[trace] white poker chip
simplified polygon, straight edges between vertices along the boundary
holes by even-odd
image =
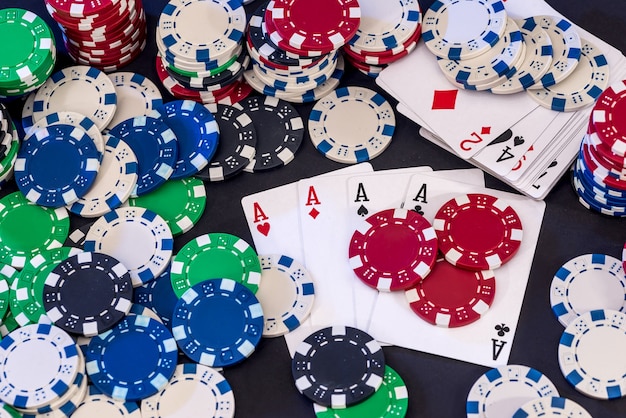
[[[466,405],[467,418],[509,417],[527,402],[542,397],[550,397],[559,396],[558,390],[548,377],[537,370],[523,365],[507,365],[491,369],[477,379],[468,394]]]
[[[168,384],[156,394],[141,401],[141,418],[195,417],[212,417],[229,418],[234,417],[235,409],[235,399],[228,381],[215,369],[201,364],[189,363],[187,364],[179,364]]]
[[[392,107],[384,97],[375,91],[361,87],[352,86],[339,88],[316,103],[309,115],[308,127],[311,140],[318,151],[330,159],[337,162],[351,164],[368,161],[379,155],[390,145],[395,128],[395,115]]]
[[[262,270],[261,274],[262,280],[256,295],[263,309],[264,317],[263,337],[274,337],[286,334],[299,326],[309,315],[313,306],[314,298],[314,284],[312,278],[304,266],[286,255],[266,255],[259,257]]]
[[[117,105],[117,98],[114,85],[105,73],[93,67],[79,65],[65,68],[52,75],[37,91],[33,105],[33,120],[36,121],[52,113],[66,111],[71,111],[82,114],[93,120],[100,130],[104,129],[114,116]]]
[[[521,62],[516,65],[517,72],[503,83],[491,89],[491,92],[495,94],[511,94],[520,92],[532,86],[540,80],[547,72],[551,67],[553,50],[552,41],[546,30],[545,30],[531,17],[529,18],[515,21],[519,27],[522,34],[524,44],[526,48],[524,56]]]
[[[34,409],[48,405],[62,397],[78,375],[81,361],[77,346],[71,337],[63,330],[53,325],[39,324],[32,324],[19,328],[12,332],[0,342],[0,356],[3,360],[0,364],[0,400],[18,408]]]
[[[88,231],[83,250],[108,254],[121,262],[128,270],[131,276],[133,286],[137,287],[159,276],[168,266],[172,256],[173,244],[173,238],[170,228],[162,217],[147,209],[139,207],[120,207],[99,218]]]
[[[87,395],[72,415],[73,418],[141,418],[141,411],[136,402],[130,401],[126,402],[114,399],[101,393],[95,386],[89,386]]]
[[[442,58],[454,60],[465,60],[481,55],[493,47],[504,33],[507,25],[507,15],[503,1],[498,0],[436,0],[424,15],[422,26],[422,36],[428,49],[435,55]]]
[[[513,414],[512,418],[545,418],[556,417],[579,418],[592,418],[592,416],[579,404],[569,399],[561,397],[545,397],[532,400],[527,403]]]
[[[561,324],[566,327],[574,320],[583,313],[598,309],[610,309],[626,313],[626,279],[621,260],[608,255],[600,254],[584,254],[569,260],[557,271],[552,280],[550,290],[550,302],[553,312]]]
[[[117,97],[117,107],[114,116],[108,125],[110,129],[125,120],[139,116],[148,116],[155,109],[159,108],[163,103],[162,96],[157,86],[149,79],[140,74],[129,72],[116,72],[107,75],[114,84]]]
[[[582,314],[568,325],[561,336],[558,349],[558,362],[564,377],[577,390],[587,396],[598,399],[617,399],[626,395],[626,365],[624,354],[626,347],[626,314],[608,309],[599,309]]]

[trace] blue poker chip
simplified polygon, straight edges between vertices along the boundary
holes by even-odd
[[[134,302],[143,305],[152,310],[158,315],[166,326],[170,326],[172,320],[173,314],[178,298],[173,290],[170,277],[170,271],[168,267],[161,275],[154,280],[134,289]]]
[[[262,336],[264,321],[262,307],[255,295],[245,286],[233,280],[224,278],[207,280],[199,283],[185,291],[176,305],[172,322],[173,335],[184,354],[194,361],[212,367],[225,367],[240,363],[253,353]]]
[[[176,367],[178,353],[176,343],[169,330],[163,325],[151,318],[141,315],[132,315],[125,318],[111,330],[93,337],[87,349],[86,360],[87,365],[86,369],[92,383],[105,394],[115,399],[125,401],[137,401],[153,395],[165,387],[172,376]]]
[[[109,133],[113,136],[125,141],[132,149],[138,161],[138,176],[137,185],[130,196],[134,197],[145,194],[157,188],[170,178],[173,173],[178,154],[177,138],[173,131],[161,120],[151,117],[144,116],[129,119],[113,127]]]
[[[219,138],[219,128],[213,115],[207,108],[191,100],[177,100],[165,104],[152,112],[150,116],[162,120],[173,132],[177,139],[178,150],[177,155],[177,160],[170,178],[177,179],[188,177],[193,175],[208,165],[217,150]]]
[[[87,192],[95,180],[100,164],[100,154],[96,147],[92,138],[81,128],[63,124],[58,124],[34,131],[28,141],[24,141],[18,152],[17,158],[14,166],[15,180],[19,189],[31,202],[48,207],[60,207],[75,202]]]

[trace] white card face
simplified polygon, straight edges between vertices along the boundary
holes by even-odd
[[[454,150],[456,154],[466,159],[470,158],[505,131],[539,106],[527,95],[494,95],[488,92],[460,90],[451,84],[440,70],[435,57],[424,45],[420,44],[413,53],[386,68],[377,78],[377,82],[422,119],[426,125]]]
[[[522,222],[523,228],[523,239],[518,253],[507,263],[494,271],[496,282],[496,294],[492,305],[478,321],[463,327],[455,328],[445,328],[432,325],[419,318],[411,309],[403,292],[381,293],[377,299],[368,331],[377,340],[403,347],[490,367],[507,364],[516,329],[545,208],[545,203],[510,193],[440,179],[424,174],[417,174],[412,177],[405,201],[405,207],[421,203],[425,218],[432,220],[441,205],[456,195],[468,193],[486,193],[505,200],[516,210]]]
[[[280,254],[287,255],[304,264],[304,254],[302,250],[302,241],[300,233],[300,225],[297,205],[298,201],[297,182],[295,182],[246,196],[242,199],[241,204],[258,254]],[[321,176],[364,173],[373,171],[370,162],[351,166],[329,173],[324,174]]]

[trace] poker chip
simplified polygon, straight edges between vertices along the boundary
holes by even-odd
[[[155,109],[159,108],[163,103],[161,93],[155,84],[149,79],[140,74],[129,72],[117,72],[107,75],[111,80],[115,88],[117,99],[117,107],[114,115],[107,127],[112,128],[124,121],[128,119],[140,116],[147,116]]]
[[[274,337],[286,334],[300,326],[309,315],[313,306],[314,298],[314,281],[304,266],[290,257],[283,255],[264,255],[259,257],[262,270],[261,274],[262,279],[256,295],[263,309],[265,323],[262,337]]]
[[[402,44],[390,50],[382,52],[376,52],[354,49],[352,46],[348,45],[343,50],[346,54],[357,67],[367,65],[383,66],[396,61],[410,54],[416,47],[421,35],[421,26],[418,21],[418,24],[415,28],[413,34]]]
[[[491,369],[479,377],[475,382],[469,392],[466,404],[467,418],[485,418],[493,416],[510,416],[527,402],[539,398],[547,398],[559,396],[558,390],[548,377],[536,369],[522,365],[506,365]]]
[[[294,103],[307,103],[316,101],[326,96],[335,90],[339,84],[345,70],[344,57],[340,54],[337,59],[337,63],[332,75],[323,83],[314,89],[301,94],[290,95],[282,96],[282,99]]]
[[[170,326],[176,304],[178,301],[178,296],[173,292],[170,276],[170,272],[168,267],[158,278],[134,289],[133,301],[143,305],[155,312],[166,326]]]
[[[606,58],[598,47],[585,39],[581,39],[581,52],[578,64],[565,79],[555,85],[536,89],[528,90],[528,94],[543,107],[558,111],[574,111],[593,104],[607,86],[609,81],[609,67]]]
[[[438,239],[439,247],[448,262],[456,266],[473,270],[492,270],[509,261],[515,254],[520,246],[523,233],[521,221],[513,207],[503,200],[486,194],[466,194],[454,198],[443,204],[436,214],[433,223]]]
[[[203,365],[215,367],[227,367],[241,362],[250,356],[254,351],[261,338],[263,330],[263,310],[258,300],[247,287],[231,279],[224,278],[206,280],[192,286],[183,293],[176,305],[172,321],[172,332],[181,350],[192,360]]]
[[[626,81],[619,81],[609,86],[599,97],[593,109],[591,116],[591,121],[593,125],[595,134],[600,142],[608,147],[610,151],[620,157],[626,155],[626,127],[623,126],[620,114],[623,114],[622,106],[626,104]]]
[[[138,162],[132,149],[123,141],[109,134],[105,134],[106,149],[97,175],[93,184],[84,195],[68,207],[69,211],[86,218],[99,217],[122,205],[129,198],[137,183]]]
[[[19,269],[23,268],[26,262],[40,251],[60,247],[67,237],[69,232],[69,219],[67,211],[64,207],[53,209],[36,205],[31,202],[20,192],[15,192],[0,198],[0,262],[4,263]]]
[[[315,55],[328,53],[341,47],[355,35],[360,23],[360,10],[359,3],[355,0],[325,0],[313,4],[304,0],[274,0],[268,3],[265,20],[271,20],[275,30],[269,32],[271,40],[279,47],[298,53],[302,51],[311,52]]]
[[[476,57],[460,60],[451,60],[443,58],[437,60],[437,63],[442,71],[447,77],[464,86],[471,86],[473,89],[480,90],[494,82],[516,70],[514,64],[517,62],[524,51],[524,45],[521,32],[513,19],[507,18],[505,31],[500,37],[498,41],[486,52]]]
[[[365,400],[374,394],[382,385],[385,372],[385,358],[381,347],[370,335],[356,328],[344,326],[334,326],[319,330],[308,336],[297,347],[292,362],[292,373],[297,390],[314,402],[326,407],[337,408],[345,408]],[[339,363],[343,367],[336,367]]]
[[[152,112],[150,116],[163,121],[174,133],[178,149],[177,154],[177,160],[170,178],[177,179],[191,176],[206,167],[217,150],[220,132],[214,117],[208,109],[195,102],[187,100],[177,100],[166,104]]]
[[[203,365],[190,363],[191,364],[179,364],[167,386],[154,396],[141,400],[141,417],[146,418],[162,418],[176,415],[185,416],[221,417],[225,418],[234,417],[235,409],[235,399],[231,388],[227,380],[216,370]]]
[[[56,61],[56,45],[51,29],[41,17],[30,11],[18,8],[6,8],[0,11],[0,38],[11,40],[11,45],[6,47],[0,59],[0,96],[13,97],[24,95],[37,89],[43,84],[53,71]]]
[[[473,271],[459,268],[452,265],[443,259],[439,259],[433,267],[432,271],[424,280],[404,293],[412,310],[421,318],[434,325],[449,328],[464,326],[479,320],[484,313],[489,309],[495,297],[496,285],[494,274],[491,270],[481,271]]]
[[[208,74],[201,73],[196,76],[184,74],[186,71],[177,72],[175,68],[165,65],[165,69],[168,74],[185,88],[191,90],[206,91],[210,92],[215,91],[222,90],[233,83],[238,80],[250,63],[250,58],[243,48],[238,53],[235,61],[221,71],[216,73],[209,71]]]
[[[117,106],[117,97],[113,83],[103,72],[95,68],[81,65],[65,68],[53,74],[37,91],[33,105],[33,120],[38,120],[53,112],[70,111],[82,114],[88,117],[102,130],[107,126],[114,116]]]
[[[600,254],[584,254],[571,259],[560,268],[553,277],[550,289],[550,302],[553,312],[561,324],[566,327],[581,314],[587,312],[598,309],[610,309],[622,312],[626,310],[625,302],[626,282],[621,261],[608,255]]]
[[[391,291],[407,289],[422,281],[430,272],[435,263],[438,249],[437,236],[431,224],[421,215],[416,212],[403,209],[386,209],[372,215],[360,223],[357,227],[351,238],[349,246],[349,263],[358,278],[368,285],[381,291]]]
[[[53,268],[46,278],[43,288],[43,305],[47,316],[54,324],[71,333],[87,336],[94,336],[110,329],[124,317],[129,312],[132,302],[132,284],[130,275],[126,267],[115,258],[102,253],[88,252],[81,252],[66,259]]]
[[[491,88],[490,91],[495,94],[511,94],[523,91],[536,84],[548,71],[551,67],[553,52],[552,40],[546,31],[532,17],[521,20],[514,20],[519,27],[526,50],[523,60],[517,67],[517,71],[501,85]]]
[[[104,253],[120,261],[129,271],[133,286],[137,287],[159,276],[167,267],[172,256],[173,236],[167,224],[163,218],[148,209],[137,207],[121,207],[110,212],[98,219],[88,231],[84,244],[85,251]]]
[[[136,402],[125,402],[113,399],[108,396],[103,394],[94,386],[90,384],[87,395],[72,415],[73,418],[97,418],[101,417],[120,418],[141,418],[141,411]]]
[[[315,148],[328,158],[336,162],[352,164],[371,160],[382,153],[390,145],[395,128],[395,115],[391,106],[383,96],[367,88],[351,86],[339,88],[316,103],[310,113],[308,127],[310,136]],[[358,124],[352,123],[358,119]]]
[[[174,170],[178,154],[178,146],[177,139],[173,131],[162,120],[146,116],[129,119],[114,127],[109,131],[110,135],[122,140],[128,144],[136,156],[138,163],[138,177],[136,187],[130,194],[134,197],[145,194],[157,188],[170,178]]]
[[[23,143],[18,153],[14,167],[15,179],[18,187],[27,199],[42,206],[57,207],[73,203],[86,193],[95,180],[100,164],[100,155],[93,141],[84,130],[71,125],[59,124],[34,131],[29,139]],[[57,164],[59,160],[67,163],[61,165]]]
[[[569,399],[561,397],[547,397],[545,398],[539,398],[530,401],[525,404],[513,414],[512,418],[528,418],[551,417],[566,416],[570,417],[591,418],[592,416],[579,404]]]
[[[147,194],[134,198],[130,198],[128,202],[129,206],[136,206],[145,208],[160,215],[166,222],[174,237],[189,231],[198,222],[204,211],[206,204],[206,190],[203,182],[196,178],[185,178],[178,180],[169,180],[157,189]]]
[[[548,33],[552,44],[552,53],[553,57],[551,66],[547,73],[541,77],[540,81],[529,88],[545,88],[559,83],[569,77],[576,67],[581,56],[581,45],[583,44],[578,33],[572,23],[565,19],[558,17],[543,15],[534,17],[529,20],[529,24],[537,24]]]
[[[23,408],[34,409],[45,406],[59,399],[72,384],[79,372],[80,357],[76,345],[69,335],[60,328],[45,324],[32,324],[24,326],[4,337],[0,343],[0,354],[3,360],[0,364],[0,400],[17,408]]]
[[[447,1],[435,1],[424,14],[422,34],[426,47],[435,55],[441,58],[456,60],[465,60],[481,55],[493,47],[504,33],[507,22],[507,14],[504,4],[499,0],[451,0]]]
[[[58,264],[68,258],[82,252],[81,249],[69,247],[61,247],[50,250],[46,250],[41,252],[27,262],[17,278],[13,283],[15,287],[15,301],[25,319],[15,318],[20,323],[34,323],[50,321],[46,316],[43,299],[43,291],[47,277]]]
[[[314,410],[317,418],[350,418],[377,417],[381,418],[402,417],[406,415],[408,407],[408,391],[400,375],[392,368],[386,365],[383,380],[381,386],[373,395],[362,402],[346,408],[338,409],[328,408],[318,404],[314,404]]]
[[[22,416],[20,413],[10,406],[2,402],[0,406],[0,416],[3,418],[21,418]]]
[[[140,315],[132,315],[124,318],[114,327],[110,330],[93,337],[88,347],[86,356],[87,366],[87,372],[92,383],[105,394],[116,400],[125,401],[137,401],[151,396],[157,393],[165,387],[172,376],[176,367],[177,355],[176,343],[169,330],[163,325],[151,318]]]
[[[251,118],[257,133],[257,140],[255,156],[244,170],[248,172],[258,172],[273,169],[287,164],[292,161],[301,145],[304,134],[304,124],[296,109],[287,102],[269,96],[263,97],[256,96],[248,98],[233,106],[242,111]]]
[[[243,111],[228,105],[206,105],[214,116],[219,128],[219,146],[209,165],[195,175],[203,180],[212,182],[225,180],[241,173],[255,156],[257,140],[257,133],[252,119]]]
[[[623,397],[626,390],[625,371],[621,362],[622,356],[622,348],[626,342],[626,317],[624,313],[607,309],[598,309],[581,314],[566,327],[560,339],[558,351],[558,360],[561,371],[566,380],[577,390],[584,395],[597,399],[614,399]]]
[[[234,235],[226,233],[207,233],[199,236],[188,242],[175,256],[171,265],[171,277],[172,287],[179,299],[191,287],[208,278],[226,278],[242,284],[256,294],[261,281],[261,268],[257,253],[246,241]]]

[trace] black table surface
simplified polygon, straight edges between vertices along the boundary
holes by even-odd
[[[551,279],[560,266],[573,257],[587,253],[601,253],[620,258],[626,237],[626,221],[589,211],[579,204],[566,174],[545,199],[547,206],[509,363],[526,365],[540,370],[554,382],[561,395],[581,403],[595,418],[626,417],[626,399],[604,401],[588,398],[576,391],[565,379],[560,371],[557,358],[558,342],[563,329],[550,310],[549,293]],[[225,370],[224,374],[233,388],[236,402],[236,416],[242,418],[280,418],[315,417],[311,402],[296,390],[291,374],[291,361],[284,338],[263,339],[252,356],[240,364]],[[488,370],[484,367],[397,347],[384,347],[386,360],[405,380],[409,395],[408,417],[435,418],[465,418],[465,404],[468,391],[478,377]],[[255,174],[244,173],[224,182],[206,184],[207,196],[206,209],[198,225],[175,240],[175,252],[196,236],[210,232],[228,232],[253,242],[240,204],[240,198],[249,194],[343,167],[321,155],[314,147],[305,133],[305,140],[294,161],[284,167],[270,172]],[[470,164],[430,143],[418,135],[419,126],[397,113],[393,142],[383,154],[371,161],[375,170],[426,165],[438,169],[469,168]],[[549,4],[570,20],[624,52],[626,48],[626,8],[621,0],[548,0]],[[148,77],[161,87],[153,64],[156,51],[155,26],[166,0],[143,0],[149,27],[147,47],[138,59],[120,70],[137,72]],[[74,64],[63,50],[60,32],[45,10],[44,0],[0,0],[0,7],[22,7],[38,13],[53,27],[59,49],[58,68]],[[396,103],[369,78],[349,66],[340,85],[358,85],[376,89]],[[511,191],[509,187],[487,174],[487,187]],[[19,118],[22,101],[16,101],[9,106],[14,117]],[[306,118],[313,104],[296,105],[302,117]],[[72,226],[77,227],[87,222],[83,219],[72,217]],[[8,183],[0,195],[16,190],[14,183]],[[247,6],[248,16],[262,0],[256,0]],[[433,0],[420,0],[423,11]],[[174,99],[162,88],[164,101]]]

